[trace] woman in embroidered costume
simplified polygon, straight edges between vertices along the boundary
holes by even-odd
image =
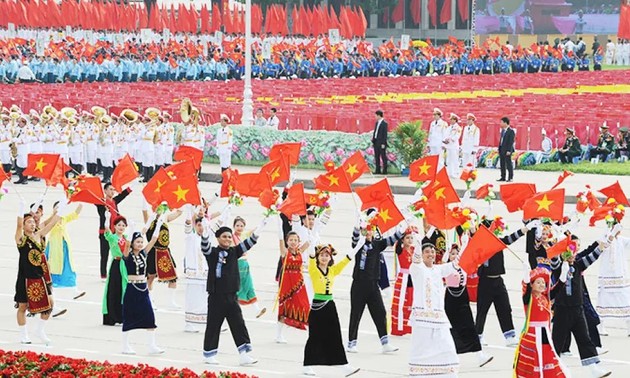
[[[411,264],[415,248],[414,245],[414,237],[417,232],[416,227],[409,227],[405,233],[402,240],[396,243],[395,248],[398,264],[398,271],[396,280],[394,286],[394,290],[391,313],[392,320],[391,335],[402,336],[411,333],[411,327],[408,323],[413,301],[413,286],[412,281],[409,275],[409,268]]]
[[[278,217],[279,223],[278,232],[280,252],[281,257],[283,261],[282,270],[280,277],[280,286],[278,296],[278,317],[276,343],[287,343],[282,334],[282,330],[284,325],[303,330],[306,329],[310,308],[308,297],[304,283],[302,272],[302,252],[308,248],[309,244],[308,242],[300,246],[300,240],[298,234],[292,231],[286,234],[286,247],[283,237],[281,219]]]
[[[266,312],[266,308],[261,309],[258,303],[254,288],[253,281],[250,271],[250,266],[247,259],[247,253],[244,253],[242,257],[238,259],[238,265],[240,276],[240,287],[237,296],[240,305],[253,305],[257,313],[256,318],[260,317]],[[241,217],[237,216],[233,222],[233,241],[234,245],[238,245],[249,236],[250,232],[244,232],[246,224],[245,220]]]
[[[457,353],[460,354],[475,352],[478,360],[479,367],[482,367],[494,359],[483,352],[480,340],[476,330],[474,320],[470,306],[470,302],[466,282],[467,276],[465,272],[460,269],[455,273],[445,278],[446,285],[445,308],[446,314],[452,326],[451,333],[455,343]],[[455,261],[460,253],[460,247],[456,244],[452,244],[449,254],[449,261]]]
[[[60,219],[58,215],[54,214],[50,221],[40,229],[36,230],[37,226],[32,213],[23,214],[25,205],[22,201],[19,206],[15,236],[15,240],[19,254],[19,261],[14,300],[17,311],[17,320],[21,344],[31,344],[26,326],[26,311],[32,314],[41,314],[36,330],[36,335],[47,345],[50,341],[44,330],[45,323],[49,318],[53,308],[52,288],[46,284],[44,277],[44,266],[43,262],[45,258],[43,250],[44,236],[55,226]],[[65,207],[65,202],[60,207]]]
[[[526,320],[515,355],[514,368],[514,376],[519,378],[546,377],[565,377],[569,375],[567,370],[562,364],[553,346],[550,341],[551,337],[550,327],[551,309],[549,285],[550,281],[550,271],[542,266],[530,271],[530,263],[524,263],[525,275],[523,279],[523,301],[526,313]]]
[[[184,273],[186,286],[185,291],[185,325],[184,332],[195,333],[200,332],[196,325],[205,325],[207,321],[207,293],[206,289],[208,274],[208,266],[204,255],[201,250],[201,238],[203,234],[205,224],[209,221],[206,217],[207,208],[205,204],[194,209],[189,205],[184,227],[185,237]]]
[[[177,278],[176,265],[171,253],[170,247],[170,233],[168,223],[178,218],[183,212],[179,209],[173,211],[168,214],[168,206],[164,203],[158,206],[154,215],[149,217],[148,209],[148,205],[145,200],[145,209],[143,209],[143,217],[146,223],[145,227],[147,238],[151,239],[158,229],[158,238],[154,247],[148,250],[147,257],[147,273],[149,290],[153,290],[153,282],[157,276],[159,282],[166,282],[171,290],[171,308],[180,308],[175,299],[177,284]],[[163,215],[165,215],[164,221],[160,229],[156,228],[157,219]]]
[[[451,326],[444,310],[445,287],[442,280],[448,276],[457,273],[457,260],[439,265],[434,264],[436,253],[434,246],[429,243],[422,244],[421,255],[416,248],[410,269],[410,274],[414,283],[414,292],[412,312],[410,320],[412,327],[412,333],[409,366],[409,377],[457,377],[459,362],[454,342],[449,330]]]
[[[308,321],[309,336],[304,351],[304,375],[312,376],[316,375],[311,367],[316,365],[335,366],[341,366],[346,377],[354,374],[360,370],[348,364],[344,348],[338,314],[332,292],[335,279],[351,261],[351,255],[346,256],[342,260],[335,264],[334,259],[336,252],[332,245],[318,245],[315,250],[315,255],[310,255],[308,271],[313,284],[314,296]],[[360,242],[352,254],[357,253],[364,243]]]
[[[50,271],[52,278],[52,284],[54,288],[70,288],[74,289],[74,299],[77,299],[85,295],[85,292],[79,291],[76,281],[76,272],[74,266],[74,261],[71,247],[68,235],[66,231],[68,223],[77,220],[82,208],[82,204],[79,204],[75,210],[62,218],[51,231],[46,248],[45,252],[49,265]],[[53,212],[58,211],[58,206],[59,202],[55,202],[53,206]]]
[[[128,273],[127,285],[123,299],[122,305],[123,311],[122,315],[123,319],[122,329],[123,335],[123,354],[135,354],[129,343],[129,331],[136,329],[147,329],[149,337],[149,354],[162,354],[164,351],[156,345],[155,336],[155,317],[151,302],[146,278],[147,256],[145,249],[150,249],[157,241],[159,235],[155,234],[145,247],[144,238],[141,233],[135,232],[132,237],[130,242],[122,251],[124,264]],[[162,223],[162,219],[158,220],[156,229],[160,229]]]
[[[108,228],[103,234],[109,245],[109,250],[111,258],[111,263],[109,268],[105,286],[102,309],[104,325],[115,325],[123,322],[122,301],[127,285],[127,270],[125,264],[121,262],[123,255],[122,251],[128,248],[128,241],[124,234],[127,227],[127,221],[123,216],[118,216],[114,222],[114,227],[115,233],[110,232]],[[109,219],[112,213],[106,212],[106,224],[110,224]]]

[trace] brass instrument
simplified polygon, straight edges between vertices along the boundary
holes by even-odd
[[[160,117],[161,113],[161,112],[159,109],[152,107],[145,109],[145,116],[152,120],[156,120]]]
[[[126,109],[122,111],[120,115],[120,118],[124,118],[126,120],[130,123],[135,123],[138,119],[138,113],[130,109]]]
[[[70,119],[70,118],[74,118],[77,114],[77,110],[73,108],[69,107],[65,107],[61,109],[60,112],[64,117]]]
[[[190,99],[186,98],[182,102],[180,106],[180,115],[183,123],[186,124],[190,123],[192,120],[193,113],[193,109],[196,109],[193,105]]]
[[[107,110],[99,106],[93,106],[91,109],[92,114],[96,117],[97,120],[107,114]]]
[[[58,110],[51,105],[47,105],[42,109],[42,113],[45,114],[46,114],[52,118],[56,118],[58,115]]]

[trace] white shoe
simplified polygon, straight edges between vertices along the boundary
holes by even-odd
[[[287,344],[287,340],[284,337],[280,336],[275,339],[275,342],[279,344]]]
[[[21,344],[31,344],[32,342],[28,336],[24,336],[26,337],[22,337],[20,341]]]
[[[197,329],[192,325],[187,323],[184,328],[184,332],[189,333],[197,333],[200,331]]]
[[[152,355],[162,354],[166,351],[163,349],[162,349],[155,345],[153,345],[149,347],[149,354]]]
[[[507,347],[514,347],[518,345],[518,339],[515,337],[510,337],[506,339],[505,343]]]
[[[303,369],[302,374],[306,376],[316,376],[316,374],[312,367],[308,366],[304,366]]]
[[[484,335],[479,335],[480,344],[483,346],[487,346],[488,345],[483,336]]]
[[[386,354],[388,353],[392,353],[397,351],[400,349],[397,347],[395,347],[388,343],[383,345],[382,346],[382,353]]]
[[[216,356],[212,356],[210,357],[205,357],[204,359],[204,363],[207,364],[214,365],[218,365],[220,364],[218,360],[217,361]]]
[[[479,367],[483,367],[484,366],[493,360],[493,356],[487,355],[482,351],[479,351],[477,354],[478,361],[479,365]]]
[[[352,366],[348,364],[345,365],[341,367],[345,377],[348,377],[358,372],[361,369]]]
[[[602,347],[596,347],[596,348],[598,355],[602,355],[608,353],[609,351],[609,350]]]
[[[597,363],[589,365],[591,373],[591,376],[595,378],[602,378],[607,377],[611,375],[611,371],[604,369],[600,367],[600,363]]]
[[[571,357],[573,356],[572,352],[568,351],[567,352],[563,352],[559,355],[562,357]]]
[[[358,351],[357,346],[351,346],[353,347],[348,347],[346,348],[346,352],[351,353],[358,353]]]
[[[134,355],[136,354],[135,350],[134,350],[129,346],[128,346],[123,349],[122,354],[129,355]]]
[[[43,343],[47,345],[51,343],[51,341],[48,337],[43,329],[38,330],[40,331],[36,331],[36,334],[35,334]]]
[[[254,364],[258,362],[258,360],[251,356],[250,353],[244,352],[246,353],[241,353],[239,357],[239,365],[242,366],[249,366]]]

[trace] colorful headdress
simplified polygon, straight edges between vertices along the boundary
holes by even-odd
[[[548,285],[550,280],[550,270],[542,267],[538,267],[530,271],[530,283],[533,283],[536,279],[541,278],[543,278],[546,284]]]
[[[323,252],[327,250],[330,254],[331,256],[335,256],[337,253],[333,246],[330,244],[326,244],[324,245],[319,245],[315,248],[315,252],[316,258]]]

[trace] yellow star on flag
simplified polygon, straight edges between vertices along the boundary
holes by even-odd
[[[172,192],[177,196],[177,202],[184,201],[186,201],[186,194],[191,190],[187,189],[183,189],[180,185],[178,185],[177,190]]]
[[[352,177],[356,174],[358,174],[357,165],[355,164],[350,164],[347,169],[346,172],[351,177]]]
[[[428,175],[429,169],[432,167],[425,162],[427,161],[423,162],[423,165],[419,166],[420,174],[423,175]]]
[[[443,187],[438,189],[435,192],[435,198],[438,199],[442,198],[446,198],[446,196],[444,194],[445,188]]]
[[[157,188],[153,191],[156,192],[160,192],[161,187],[165,185],[167,181],[160,182],[162,181],[158,180],[157,181]]]
[[[330,187],[331,186],[335,186],[333,185],[339,186],[339,179],[335,176],[331,174],[325,177],[328,178]]]
[[[278,177],[280,177],[279,168],[276,168],[276,169],[272,171],[271,175],[270,175],[272,183]]]
[[[539,210],[544,209],[547,211],[550,211],[550,205],[554,203],[555,201],[548,200],[546,193],[541,200],[535,200],[535,201],[538,205],[537,211],[541,211]]]
[[[42,158],[40,158],[36,163],[35,171],[38,171],[43,173],[43,170],[46,165],[48,165],[48,163],[44,162],[44,159]]]
[[[379,211],[379,216],[384,223],[387,223],[388,221],[393,219],[393,218],[389,216],[389,209],[384,209]]]

